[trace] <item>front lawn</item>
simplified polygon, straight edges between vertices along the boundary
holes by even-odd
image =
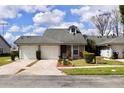
[[[104,58],[100,57],[96,57],[97,64],[94,64],[86,63],[84,59],[81,59],[70,61],[74,66],[90,66],[103,65],[124,65],[124,62],[116,61],[111,59],[109,60],[105,60]]]
[[[8,57],[0,57],[0,66],[11,63],[11,59],[10,56],[6,56]]]
[[[76,60],[70,61],[74,66],[94,66],[98,64],[92,64],[86,63],[84,59],[80,59]]]
[[[124,67],[100,67],[96,68],[80,68],[66,69],[60,69],[60,70],[68,75],[124,75]]]

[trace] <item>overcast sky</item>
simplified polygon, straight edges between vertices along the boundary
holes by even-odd
[[[8,24],[5,28],[5,32],[4,37],[10,44],[20,36],[25,35],[42,35],[46,28],[66,28],[70,25],[74,25],[78,26],[82,33],[85,34],[91,35],[95,35],[97,34],[97,30],[96,29],[90,20],[91,17],[100,11],[105,12],[111,11],[112,9],[117,8],[118,10],[118,6],[80,6],[75,6],[67,5],[69,6],[64,5],[62,6],[58,5],[60,6],[0,6],[0,23],[8,23]],[[0,29],[2,36],[2,28],[0,25]]]

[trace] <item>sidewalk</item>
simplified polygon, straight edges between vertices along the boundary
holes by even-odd
[[[11,63],[0,67],[0,75],[13,75],[18,71],[26,66],[36,60],[18,60],[16,61]]]
[[[56,67],[59,69],[67,69],[80,68],[93,68],[106,67],[124,67],[124,65],[101,65],[99,66],[85,66],[73,67]]]

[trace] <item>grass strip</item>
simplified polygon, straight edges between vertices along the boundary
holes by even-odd
[[[58,69],[60,70],[68,75],[124,75],[124,67],[101,67],[97,68],[81,68],[67,69]]]

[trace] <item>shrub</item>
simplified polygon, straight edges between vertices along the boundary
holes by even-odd
[[[68,59],[63,59],[63,65],[69,65],[70,63]]]
[[[118,53],[117,52],[113,52],[112,59],[118,59]]]
[[[11,54],[11,60],[14,61],[15,61],[16,53],[15,51],[11,51],[10,56]]]
[[[6,53],[4,54],[0,54],[0,57],[5,57],[10,56],[10,53]]]
[[[83,58],[83,52],[79,52],[80,57]]]
[[[15,55],[19,58],[19,51],[15,51]]]
[[[61,64],[62,64],[62,59],[59,55],[58,63]]]
[[[96,51],[96,42],[94,40],[88,39],[87,40],[87,48],[86,48],[88,52],[92,52],[95,53]]]
[[[84,58],[87,63],[93,63],[93,59],[95,59],[95,54],[94,53],[90,53],[85,51],[84,53],[83,51],[83,54]]]
[[[39,50],[36,51],[36,56],[37,60],[41,60],[41,51]]]

